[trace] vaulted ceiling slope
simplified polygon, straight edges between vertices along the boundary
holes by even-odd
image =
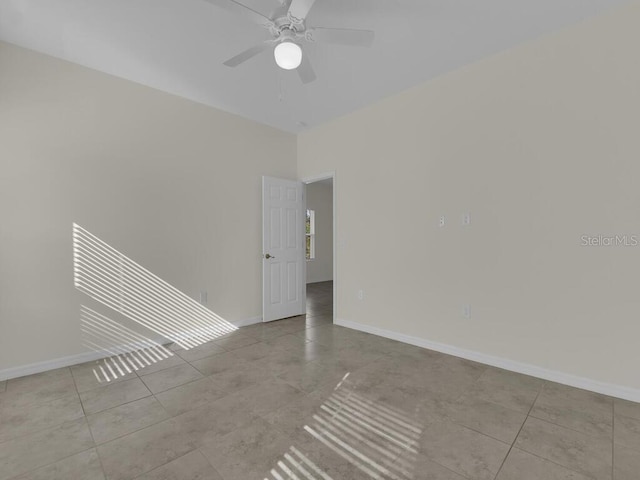
[[[362,48],[320,44],[305,44],[304,51],[315,67],[317,80],[304,86],[296,72],[278,69],[271,54],[260,55],[235,68],[225,67],[223,62],[238,53],[269,38],[268,30],[204,0],[0,0],[0,40],[12,43],[215,107],[288,131],[297,132],[344,114],[474,61],[596,15],[628,0],[316,0],[307,18],[308,24],[323,27],[370,29],[377,33],[372,48]],[[236,0],[269,17],[292,0]]]

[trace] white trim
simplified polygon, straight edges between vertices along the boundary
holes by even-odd
[[[0,370],[0,381],[7,380],[20,377],[44,372],[60,368],[72,366],[105,358],[104,353],[95,351],[89,351],[78,354],[40,362]],[[232,322],[230,322],[238,328],[262,322],[262,316],[258,316]],[[158,336],[157,338],[151,338],[159,344],[163,344],[168,341],[163,337]],[[130,350],[135,350],[138,348],[132,345]]]
[[[305,216],[308,212],[309,218],[309,233],[306,232],[306,216],[305,219],[305,258],[306,256],[306,240],[307,236],[310,240],[309,245],[309,258],[306,258],[307,261],[312,261],[316,259],[315,248],[316,235],[315,232],[315,210],[307,208],[306,201],[306,195],[304,200],[305,206]],[[307,277],[307,272],[305,270],[305,281]]]
[[[248,326],[259,323],[262,323],[262,316],[255,316],[257,317],[253,317],[242,320],[231,322],[234,325],[239,328]]]
[[[331,171],[325,173],[309,177],[306,177],[300,180],[302,183],[307,184],[318,182],[323,180],[334,179],[335,179],[335,171]]]
[[[67,367],[104,358],[104,353],[94,351],[90,351],[75,355],[68,356],[48,361],[39,362],[21,366],[0,370],[0,381],[7,380],[20,377],[44,372],[60,368]]]
[[[332,205],[333,209],[332,213],[333,233],[333,269],[332,273],[333,289],[333,298],[332,302],[333,308],[333,323],[337,325],[337,284],[338,286],[337,277],[338,254],[337,245],[337,174],[335,170],[334,171],[328,172],[314,176],[306,177],[301,180],[305,186],[311,183],[329,179],[332,179]],[[305,265],[305,283],[306,281],[306,263]],[[306,194],[305,196],[305,210],[306,208]]]
[[[364,324],[344,319],[336,319],[335,324],[341,326],[361,331],[412,345],[463,358],[484,364],[527,375],[618,398],[636,402],[640,402],[640,389],[636,389],[619,385],[602,382],[592,379],[515,361],[453,346]]]

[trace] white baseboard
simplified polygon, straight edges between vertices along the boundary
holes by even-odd
[[[262,316],[256,316],[258,317],[247,318],[249,319],[240,320],[232,322],[236,327],[243,327],[248,326],[259,323],[262,323]]]
[[[0,370],[0,381],[7,380],[20,377],[44,372],[60,368],[71,366],[104,358],[103,352],[92,351],[59,358],[47,361],[39,362]]]
[[[640,402],[640,390],[623,386],[603,382],[558,371],[546,369],[535,365],[527,364],[470,350],[459,348],[454,346],[396,332],[356,322],[342,319],[336,319],[335,324],[341,326],[361,331],[397,341],[443,353],[511,371],[606,395],[636,402]]]
[[[67,367],[87,362],[98,360],[105,358],[104,353],[96,351],[91,351],[78,354],[30,364],[0,370],[0,381],[2,381],[29,375],[40,373],[59,368]],[[262,322],[262,316],[230,322],[237,327],[249,326],[253,324]],[[159,336],[154,336],[153,340],[161,344],[166,343],[167,340]],[[133,347],[129,350],[136,350],[137,348]]]

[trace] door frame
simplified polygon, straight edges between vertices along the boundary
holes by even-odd
[[[333,323],[336,324],[337,314],[337,267],[338,263],[337,240],[337,218],[336,214],[337,210],[337,191],[336,186],[337,178],[336,171],[334,170],[322,174],[306,177],[299,180],[305,185],[305,194],[304,198],[305,202],[305,208],[307,208],[307,203],[306,186],[309,184],[328,179],[332,179],[332,219],[333,237],[332,241],[333,247],[333,267],[332,271],[333,291],[332,305],[333,309]],[[306,291],[307,263],[305,260],[304,269],[305,293]]]

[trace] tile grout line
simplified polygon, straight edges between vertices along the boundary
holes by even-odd
[[[96,453],[101,470],[104,477],[107,478],[106,471],[100,454],[98,450],[98,445],[96,442],[90,427],[87,419],[86,424],[87,422],[87,428],[92,438],[94,443],[94,447],[93,447]]]
[[[577,471],[572,468],[562,464],[550,459],[540,456],[539,454],[522,449],[522,451],[529,455],[533,456],[543,461],[557,466],[569,471],[589,478],[593,478],[591,475],[586,473]],[[527,419],[532,418],[546,424],[568,430],[572,432],[577,433],[588,436],[593,436],[580,431],[551,422],[547,420],[527,415]],[[603,436],[595,436],[600,438]],[[515,446],[515,439],[514,444]]]
[[[90,416],[97,415],[122,406],[128,405],[135,402],[146,399],[153,395],[153,393],[149,393],[149,395],[132,400],[121,403],[121,404],[88,414],[85,414],[87,418]]]
[[[73,374],[69,366],[64,368],[68,369],[74,383],[74,387],[83,412],[83,417],[79,417],[78,419],[70,420],[38,431],[23,435],[18,436],[0,443],[4,443],[18,438],[22,438],[30,435],[40,433],[48,429],[61,427],[60,426],[77,420],[84,417],[84,420],[91,436],[94,445],[87,449],[76,452],[70,455],[65,456],[54,461],[17,474],[17,475],[10,478],[9,480],[18,478],[24,475],[49,466],[84,452],[94,449],[100,462],[100,466],[104,475],[104,470],[97,451],[97,446],[90,430],[82,402],[79,395]],[[8,381],[6,381],[7,385]]]
[[[574,427],[567,426],[550,420],[545,418],[536,417],[535,415],[528,415],[528,417],[535,419],[560,428],[568,430],[572,432],[591,437],[603,439],[601,438],[609,438],[605,435],[599,434],[588,433],[582,430],[579,430]],[[612,428],[612,436],[613,434],[613,426]]]
[[[577,471],[565,465],[556,462],[556,461],[548,459],[537,454],[523,449],[518,449],[527,454],[543,461],[559,467],[572,473],[580,475],[591,480],[603,480],[601,479],[597,479],[591,476],[591,474],[586,473]]]
[[[616,418],[615,411],[615,399],[612,398],[612,422],[611,455],[611,480],[615,480],[615,416]]]
[[[7,479],[8,480],[16,480],[25,475],[32,473],[36,471],[53,465],[64,460],[66,460],[76,455],[87,452],[91,450],[96,450],[96,454],[100,462],[99,456],[97,452],[97,448],[94,444],[94,446],[74,453],[58,459],[54,461],[37,467],[20,473],[14,476]],[[103,467],[100,461],[101,470]]]
[[[86,418],[86,414],[84,412],[80,398],[78,397],[81,407],[83,411],[83,415],[79,417],[72,419],[63,421],[59,423],[48,426],[49,427],[42,428],[25,433],[21,433],[7,439],[0,441],[0,446],[3,444],[22,438],[40,433],[47,430],[62,426],[63,425],[80,419],[81,418]],[[50,402],[45,402],[40,404],[31,404],[23,408],[40,407]],[[51,400],[51,402],[64,398],[64,396]]]
[[[149,392],[149,395],[117,405],[113,407],[96,412],[89,415],[95,415],[127,405],[153,396],[154,399],[162,409],[167,416],[166,418],[132,431],[113,438],[99,444],[96,442],[92,432],[87,417],[87,425],[94,441],[96,452],[99,445],[104,445],[113,441],[123,438],[128,435],[133,434],[145,429],[159,424],[166,421],[173,419],[179,415],[173,415],[169,413],[161,402],[156,398],[156,393],[162,393],[193,383],[202,379],[202,378],[196,379],[160,392],[153,393],[140,377],[138,378]],[[118,382],[112,385],[115,385],[122,382]],[[184,362],[190,365],[189,362]],[[209,378],[205,376],[203,378]]]
[[[72,376],[78,397],[84,414],[84,418],[86,425],[87,430],[88,430],[94,444],[93,449],[95,450],[98,461],[100,465],[100,468],[104,477],[106,478],[106,474],[102,460],[100,455],[98,451],[98,445],[96,441],[88,421],[88,417],[85,411],[85,408],[80,395],[73,371],[69,368],[71,376]]]
[[[515,444],[523,429],[525,424],[529,417],[531,412],[533,409],[542,391],[546,382],[543,382],[539,388],[537,394],[528,411],[524,421],[521,426],[510,447],[499,468],[494,477],[494,480],[498,477],[506,461],[515,445]]]
[[[136,429],[105,441],[98,443],[94,441],[96,447],[104,445],[113,441],[121,439],[129,435],[137,433],[147,428],[155,426],[161,423],[175,418],[169,414],[161,403],[154,397],[154,400],[156,400],[162,409],[168,416],[163,419],[142,427]],[[112,409],[118,408],[123,405],[128,405],[137,401],[147,399],[153,396],[153,393],[152,395],[144,397],[140,399],[136,400],[114,407]],[[89,430],[91,433],[93,439],[93,434],[90,427],[88,426]],[[107,410],[102,411],[106,412]]]

